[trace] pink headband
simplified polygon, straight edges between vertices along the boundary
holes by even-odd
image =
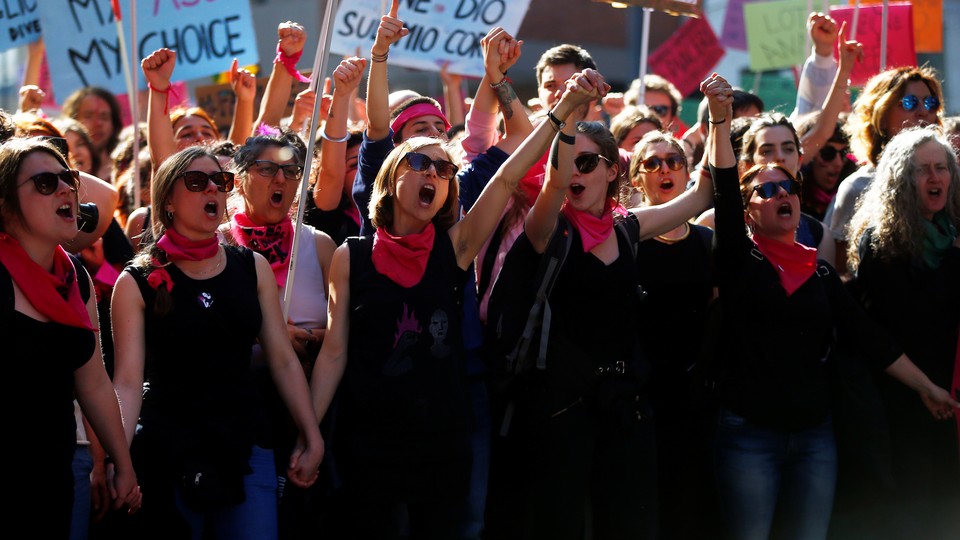
[[[414,118],[425,116],[435,116],[440,118],[443,122],[446,130],[450,129],[451,125],[441,111],[435,106],[429,103],[418,103],[403,110],[391,123],[391,128],[396,135],[407,122]]]

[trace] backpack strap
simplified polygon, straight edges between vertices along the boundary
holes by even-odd
[[[533,334],[538,324],[541,326],[539,351],[536,363],[537,369],[542,370],[546,369],[546,352],[552,314],[548,300],[557,277],[569,253],[572,242],[572,234],[565,218],[561,214],[558,219],[557,228],[539,263],[535,282],[537,289],[534,303],[529,312],[522,335],[517,344],[506,357],[507,369],[519,374],[525,367],[517,360],[525,357],[533,340]]]
[[[91,294],[90,287],[90,282],[89,275],[79,258],[72,254],[68,254],[74,266],[75,274],[80,293],[84,304],[89,300]],[[104,261],[104,264],[109,264],[108,262]]]
[[[618,232],[627,242],[631,249],[632,259],[636,264],[640,240],[640,225],[639,220],[633,212],[628,211],[626,217],[615,219],[615,227]],[[639,300],[645,299],[648,294],[638,281],[636,293]]]

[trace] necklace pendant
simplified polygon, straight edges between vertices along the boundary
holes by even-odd
[[[198,295],[197,300],[198,304],[207,309],[211,308],[214,302],[214,300],[211,294],[206,292],[202,292]]]

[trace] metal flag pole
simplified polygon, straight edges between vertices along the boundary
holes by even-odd
[[[322,100],[319,96],[314,102],[313,112],[306,139],[307,147],[300,187],[297,217],[293,224],[294,233],[287,276],[284,289],[283,308],[284,321],[288,321],[296,268],[298,249],[300,238],[300,227],[303,220],[307,191],[312,165],[312,158],[315,146],[315,134],[318,126],[319,110]],[[339,0],[327,0],[326,7],[317,46],[317,50],[311,77],[310,88],[314,90],[320,87],[319,81],[325,72],[329,48],[332,37],[332,29]]]
[[[643,8],[643,34],[641,44],[639,75],[639,93],[637,103],[643,105],[645,98],[645,83],[644,78],[647,72],[648,53],[649,45],[650,24],[651,14],[654,9],[645,7]]]

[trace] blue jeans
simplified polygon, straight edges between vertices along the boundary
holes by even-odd
[[[837,456],[832,421],[829,417],[822,425],[801,431],[790,432],[756,426],[733,412],[721,409],[715,441],[714,456],[721,510],[729,537],[736,540],[766,540],[774,533],[776,537],[800,540],[821,540],[826,538],[832,509],[837,471]]]
[[[245,501],[238,505],[214,511],[203,513],[192,510],[186,505],[178,492],[176,503],[178,509],[191,528],[193,540],[199,540],[204,537],[204,528],[208,527],[215,531],[214,537],[241,540],[278,540],[278,522],[277,505],[278,497],[277,477],[272,450],[253,446],[249,464],[253,472],[244,477]]]
[[[77,445],[72,464],[74,480],[74,498],[71,523],[70,540],[88,540],[91,516],[91,493],[90,476],[93,466],[93,460],[87,445]]]
[[[472,453],[472,463],[470,484],[463,521],[461,525],[460,536],[461,540],[479,540],[483,528],[487,494],[491,446],[491,432],[490,403],[486,383],[481,379],[470,379],[468,391],[472,404],[474,419],[473,429],[470,434],[470,441]]]

